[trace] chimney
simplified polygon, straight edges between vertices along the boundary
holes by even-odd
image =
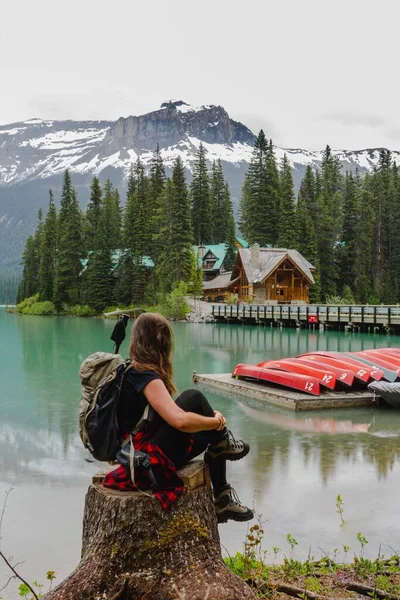
[[[199,245],[198,249],[198,253],[201,259],[204,257],[205,253],[205,246],[203,242]]]
[[[260,270],[261,266],[260,261],[260,245],[256,243],[250,248],[251,260],[251,264],[254,270]]]

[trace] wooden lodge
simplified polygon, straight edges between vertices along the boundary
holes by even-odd
[[[225,261],[227,253],[227,246],[224,242],[219,244],[207,245],[202,244],[198,246],[193,246],[193,250],[197,257],[203,271],[203,278],[205,282],[213,280],[219,276],[228,272],[225,266]],[[240,237],[236,237],[236,245],[237,249],[248,248],[247,242]]]
[[[233,295],[240,301],[253,301],[259,304],[288,304],[293,303],[306,305],[309,301],[309,286],[314,283],[313,272],[314,268],[296,249],[264,248],[256,244],[249,248],[239,248],[235,264],[231,273],[225,273],[211,281],[206,282],[203,286],[204,298],[210,301],[222,301]]]

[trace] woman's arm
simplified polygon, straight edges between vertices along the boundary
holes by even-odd
[[[225,419],[217,412],[215,417],[207,417],[191,412],[186,412],[175,403],[168,391],[164,383],[159,379],[155,379],[148,383],[143,390],[145,396],[149,403],[158,414],[171,426],[183,432],[192,433],[205,430],[222,430],[225,425]]]

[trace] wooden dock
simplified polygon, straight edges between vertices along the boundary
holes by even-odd
[[[243,304],[239,306],[235,305],[213,304],[210,311],[216,322],[251,324],[262,325],[292,327],[321,328],[342,330],[347,329],[355,331],[377,331],[391,333],[400,333],[400,306],[396,305],[390,306],[352,305],[345,306],[337,305],[294,305],[290,304],[268,305]]]
[[[216,374],[199,374],[193,372],[193,381],[206,389],[214,389],[221,393],[234,394],[262,401],[271,405],[296,411],[304,411],[339,408],[351,408],[378,405],[379,398],[369,391],[359,391],[355,390],[345,391],[323,391],[320,396],[313,396],[276,387],[266,384],[254,383],[250,381],[234,379],[230,373]]]

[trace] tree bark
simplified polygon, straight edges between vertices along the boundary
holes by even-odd
[[[56,588],[44,596],[46,600],[254,600],[255,595],[246,583],[227,569],[222,561],[219,536],[212,493],[207,473],[203,461],[194,461],[179,472],[185,483],[185,492],[168,513],[164,511],[156,498],[135,492],[119,492],[103,488],[98,477],[88,489],[84,511],[81,561],[73,573]]]

